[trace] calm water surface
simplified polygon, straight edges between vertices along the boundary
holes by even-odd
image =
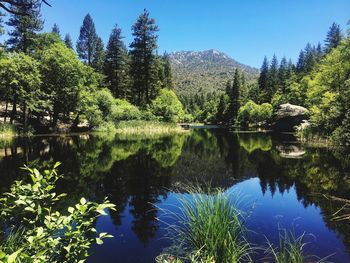
[[[174,190],[178,185],[199,184],[221,187],[227,191],[235,191],[244,197],[244,203],[250,214],[247,224],[251,232],[249,236],[251,242],[260,246],[266,244],[266,238],[278,244],[278,227],[293,230],[297,236],[306,232],[307,252],[322,257],[331,256],[330,261],[343,263],[350,262],[350,223],[332,221],[332,215],[342,205],[327,200],[323,195],[331,195],[350,199],[350,163],[349,152],[344,149],[332,149],[303,147],[290,141],[291,138],[284,138],[263,134],[235,134],[220,130],[201,130],[192,130],[187,134],[168,137],[148,139],[90,135],[50,137],[36,137],[29,139],[19,139],[13,142],[0,142],[0,192],[6,191],[14,180],[26,177],[18,168],[25,163],[38,167],[46,167],[57,161],[63,162],[59,171],[65,175],[65,181],[59,185],[59,191],[69,193],[66,203],[61,204],[63,210],[79,200],[81,196],[94,200],[101,201],[107,196],[117,207],[117,211],[99,219],[96,224],[97,230],[111,233],[115,238],[106,240],[104,245],[94,247],[89,262],[154,262],[154,258],[171,244],[171,240],[165,238],[167,225],[170,221],[163,222],[156,220],[161,214],[161,209],[172,209],[177,203],[177,199],[181,194]],[[256,254],[255,262],[261,262],[262,255]]]

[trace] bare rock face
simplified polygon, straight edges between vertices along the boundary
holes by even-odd
[[[283,104],[279,106],[279,108],[275,114],[274,116],[274,120],[273,129],[277,131],[284,132],[291,132],[295,130],[295,126],[297,126],[304,122],[304,120],[307,120],[309,116],[309,111],[305,108],[304,107],[287,103],[288,104]]]

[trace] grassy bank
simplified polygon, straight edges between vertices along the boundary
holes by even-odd
[[[157,122],[151,121],[122,121],[117,124],[116,125],[115,130],[117,134],[134,135],[169,135],[182,133],[187,131],[182,128],[174,123]]]

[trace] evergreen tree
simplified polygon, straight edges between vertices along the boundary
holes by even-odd
[[[61,38],[59,26],[55,23],[54,24],[52,29],[52,33],[56,34],[57,35]]]
[[[305,71],[305,53],[302,49],[299,54],[298,60],[297,62],[296,69],[297,73],[301,73]]]
[[[73,49],[73,44],[70,34],[67,33],[65,36],[64,41],[67,47],[71,49]]]
[[[83,24],[80,29],[80,33],[76,48],[79,58],[86,62],[87,64],[91,66],[96,50],[96,49],[98,42],[98,36],[97,36],[95,27],[94,23],[90,14],[87,14],[84,19]]]
[[[260,73],[260,75],[258,80],[259,88],[259,102],[265,102],[267,101],[268,83],[269,67],[269,63],[265,55],[261,68]]]
[[[289,73],[288,64],[286,57],[283,57],[281,60],[278,72],[279,90],[283,93],[281,94],[285,94],[286,91],[287,81],[289,77]]]
[[[228,97],[224,94],[223,93],[220,97],[218,106],[217,111],[216,117],[216,121],[219,123],[225,122],[225,113],[227,106],[226,101],[227,101],[226,97]]]
[[[243,101],[247,100],[248,96],[248,88],[245,76],[245,75],[242,71],[240,81],[241,85],[240,92],[241,100],[241,104],[243,104]]]
[[[310,45],[312,44],[308,43],[305,48],[305,63],[304,61],[305,72],[307,73],[311,72],[311,71],[315,65],[317,60],[317,52],[315,47],[314,47]]]
[[[320,42],[319,42],[316,48],[316,51],[318,60],[324,55],[323,50],[323,49]]]
[[[235,70],[234,78],[233,82],[232,87],[229,98],[229,107],[228,111],[229,117],[229,122],[232,124],[234,124],[235,120],[237,119],[238,113],[240,106],[240,97],[241,81],[240,83],[241,78],[238,69]]]
[[[42,30],[43,26],[43,21],[41,20],[40,9],[40,5],[41,1],[25,0],[21,0],[23,5],[16,7],[12,7],[11,11],[15,12],[11,16],[9,20],[6,24],[13,28],[9,33],[9,38],[6,42],[10,50],[13,50],[26,53],[30,53],[35,45],[35,37],[37,32]],[[21,14],[27,14],[25,15],[19,15]]]
[[[3,24],[3,18],[4,14],[0,12],[0,39],[3,34],[4,36],[5,30]],[[0,42],[0,57],[1,57],[4,51],[4,46],[2,42]]]
[[[1,11],[0,14],[0,38],[5,32],[3,24],[3,19],[4,15]]]
[[[267,95],[264,102],[270,103],[273,96],[277,90],[278,88],[279,83],[278,68],[278,60],[275,54],[272,59],[269,71],[268,78],[268,86]]]
[[[93,55],[91,65],[96,71],[101,72],[103,71],[105,57],[105,53],[104,46],[102,39],[99,37],[97,37],[96,43],[96,47]]]
[[[331,51],[331,49],[336,48],[340,43],[342,39],[342,37],[340,27],[338,24],[334,23],[333,23],[328,32],[325,41],[325,52],[327,53]]]
[[[173,79],[171,66],[170,59],[167,53],[165,53],[162,58],[163,62],[164,74],[164,78],[163,82],[164,88],[173,89],[174,89],[174,84]]]
[[[116,98],[127,98],[128,94],[128,74],[129,70],[128,65],[128,56],[126,47],[123,41],[123,37],[120,28],[116,25],[113,29],[109,38],[106,52],[106,56],[104,70],[105,73],[110,86],[110,90]]]
[[[130,45],[131,51],[130,50],[131,58],[131,74],[133,81],[133,87],[135,95],[135,104],[143,106],[149,103],[153,99],[150,94],[155,93],[150,90],[152,85],[151,80],[154,79],[151,75],[151,69],[155,59],[155,52],[157,48],[157,41],[158,37],[157,32],[159,30],[157,25],[155,24],[155,20],[149,17],[149,12],[145,9],[143,13],[139,17],[136,22],[132,27],[133,34],[134,40]]]

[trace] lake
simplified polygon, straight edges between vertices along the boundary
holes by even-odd
[[[162,209],[174,209],[182,192],[178,190],[180,185],[200,184],[204,187],[209,185],[238,193],[244,200],[244,207],[249,213],[247,220],[250,241],[257,246],[264,246],[268,241],[278,244],[278,229],[283,228],[293,231],[297,236],[306,233],[306,253],[324,257],[331,256],[328,261],[345,263],[350,261],[350,222],[334,220],[334,213],[343,205],[329,200],[325,196],[334,196],[350,199],[350,161],[349,152],[345,149],[331,149],[319,147],[308,147],[297,144],[292,136],[257,133],[231,133],[221,129],[196,129],[183,134],[166,137],[158,137],[143,139],[138,137],[90,134],[58,136],[40,136],[28,138],[19,138],[11,142],[0,142],[0,189],[2,193],[8,189],[14,180],[26,177],[19,168],[25,163],[38,168],[50,167],[56,160],[62,162],[59,170],[66,178],[58,186],[60,192],[69,193],[66,203],[60,204],[62,211],[78,201],[83,196],[88,199],[100,201],[107,197],[116,205],[117,210],[97,220],[96,226],[99,231],[108,232],[115,237],[106,240],[102,246],[94,246],[88,262],[154,262],[155,257],[171,245],[171,240],[167,237],[167,227],[171,220],[162,219]],[[263,256],[257,253],[253,259],[260,262]]]

